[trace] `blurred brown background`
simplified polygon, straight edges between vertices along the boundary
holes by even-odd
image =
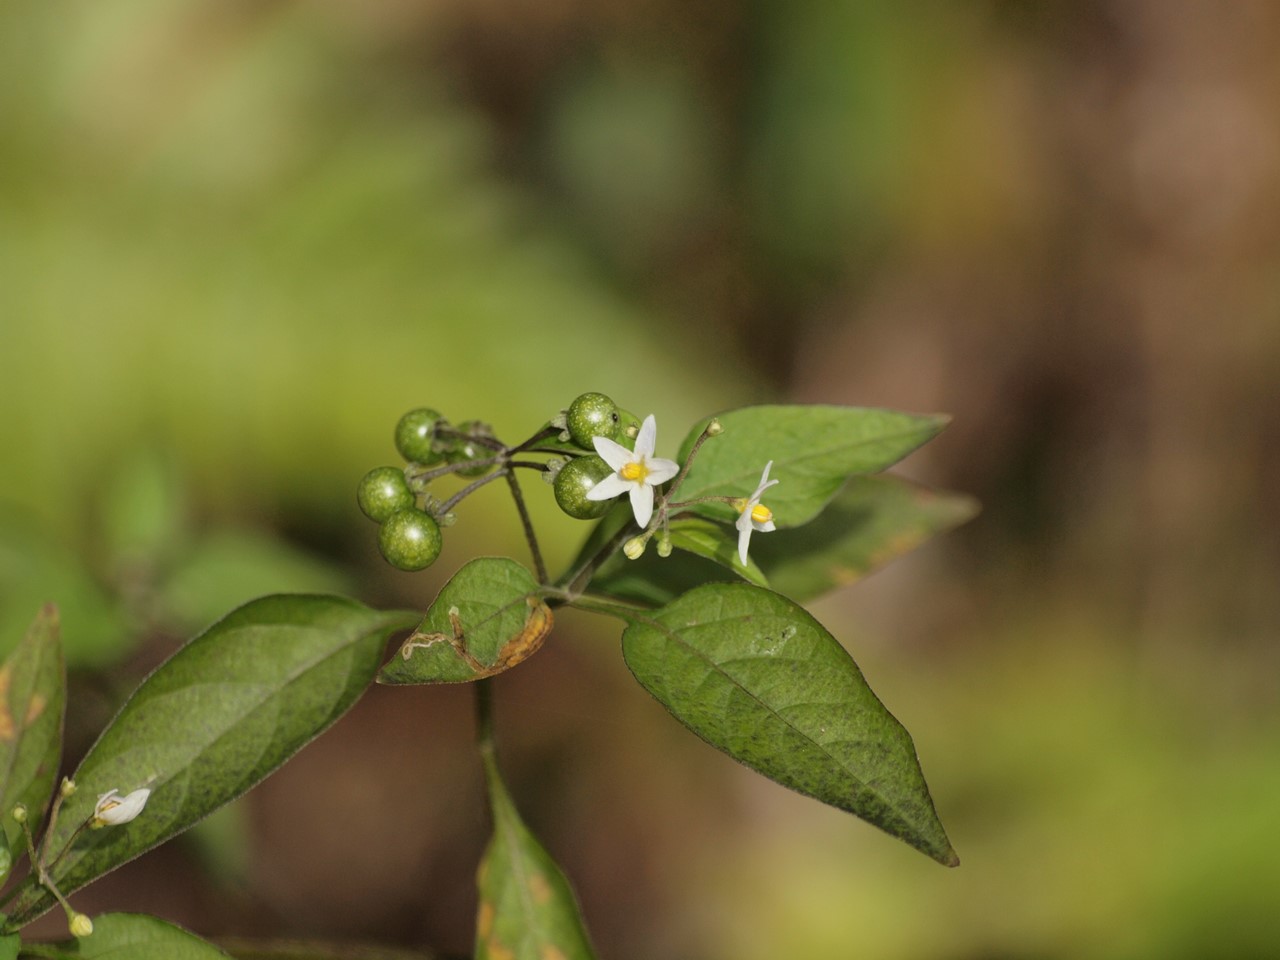
[[[345,589],[373,603],[425,603],[467,556],[520,549],[511,508],[489,492],[468,502],[437,566],[421,577],[388,572],[351,494],[365,469],[392,460],[391,425],[411,405],[489,420],[512,440],[589,388],[658,418],[661,454],[702,414],[751,401],[833,402],[953,413],[954,425],[900,472],[981,499],[980,518],[817,607],[915,738],[937,805],[965,865],[948,872],[859,822],[763,781],[691,738],[633,683],[620,662],[613,625],[565,614],[552,644],[498,687],[504,765],[522,812],[574,879],[602,958],[1261,958],[1280,950],[1280,588],[1280,6],[1266,2],[991,0],[889,4],[345,0],[13,1],[0,8],[0,622],[10,645],[46,597],[61,603],[73,670],[69,751],[81,752],[148,667],[235,602],[278,589]],[[486,833],[466,689],[374,689],[351,715],[238,805],[78,896],[81,910],[146,909],[208,934],[306,935],[469,952],[475,865]],[[556,558],[567,559],[581,530],[535,495]]]

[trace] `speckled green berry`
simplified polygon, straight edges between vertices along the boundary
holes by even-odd
[[[593,446],[592,441],[596,436],[615,439],[619,423],[618,409],[612,399],[603,394],[591,392],[580,395],[569,406],[566,416],[566,424],[572,439],[578,446],[590,450]]]
[[[632,449],[641,425],[641,420],[629,411],[619,408],[618,413],[619,420],[617,433],[614,439],[623,446]]]
[[[373,521],[381,523],[400,510],[414,506],[415,498],[401,469],[386,466],[371,469],[360,482],[357,491],[358,504],[363,513]]]
[[[595,501],[587,499],[587,492],[613,471],[600,457],[592,455],[573,459],[564,465],[556,476],[554,490],[556,502],[565,513],[574,518],[586,520],[600,517],[610,508],[611,500]]]
[[[406,461],[427,465],[440,462],[444,459],[443,453],[434,449],[434,444],[436,425],[444,420],[438,412],[429,408],[417,408],[404,414],[397,423],[395,430],[395,443],[397,450]]]
[[[435,561],[441,551],[442,539],[439,527],[435,519],[425,512],[411,507],[395,513],[383,523],[379,530],[379,548],[384,558],[393,566],[401,570],[410,572],[424,569]]]

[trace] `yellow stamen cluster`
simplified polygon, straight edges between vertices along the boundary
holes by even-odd
[[[754,522],[763,524],[769,522],[773,517],[772,511],[767,507],[762,504],[756,504],[751,511],[751,518]]]
[[[624,480],[632,482],[643,482],[649,473],[648,469],[643,462],[627,462],[618,472],[620,477]]]

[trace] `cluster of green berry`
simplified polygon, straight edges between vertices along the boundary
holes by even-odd
[[[628,445],[634,440],[639,422],[633,415],[619,409],[611,398],[601,393],[585,393],[576,398],[562,415],[569,442],[585,451],[592,451],[594,438],[601,437]],[[598,483],[612,472],[612,468],[599,456],[593,452],[550,464],[555,499],[561,510],[573,518],[587,520],[599,518],[610,508],[612,502],[588,500],[586,494]]]
[[[599,518],[609,509],[610,501],[587,500],[587,493],[612,470],[592,449],[597,436],[625,444],[633,442],[640,422],[602,393],[584,393],[526,441],[512,448],[495,438],[489,425],[474,420],[452,425],[432,408],[411,409],[397,423],[394,436],[396,449],[406,462],[404,467],[383,466],[372,469],[361,479],[356,496],[362,513],[380,525],[378,542],[382,555],[392,566],[405,571],[422,570],[437,560],[442,544],[441,526],[452,522],[451,508],[474,489],[517,468],[537,469],[553,485],[556,502],[567,515],[579,519]],[[440,501],[426,493],[430,481],[447,474],[479,479],[447,501]],[[552,454],[550,460],[533,462],[516,459],[522,454]]]

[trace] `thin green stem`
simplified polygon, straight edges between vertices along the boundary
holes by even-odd
[[[551,599],[560,600],[560,604],[570,605],[577,609],[609,616],[629,622],[634,622],[639,616],[649,613],[649,608],[638,605],[629,605],[610,599],[584,594],[570,596],[566,594],[560,597],[551,596]]]
[[[435,508],[434,512],[439,517],[447,513],[463,499],[482,487],[504,475],[505,469],[488,474],[471,483]]]
[[[685,479],[699,451],[708,438],[721,432],[717,421],[713,418],[702,431],[695,442],[678,475],[668,488],[663,500],[663,507],[676,492]]]
[[[548,426],[541,429],[522,443],[508,450],[511,454],[526,452],[533,450],[541,441],[557,435],[561,432],[561,428]]]
[[[548,580],[548,575],[532,522],[527,509],[519,482],[513,472],[505,471],[508,485],[517,508],[528,545],[530,549],[539,583],[546,584]]]
[[[577,598],[585,588],[594,574],[605,561],[619,550],[624,543],[634,535],[632,524],[628,521],[590,557],[575,570],[561,578],[560,585],[570,599]]]

